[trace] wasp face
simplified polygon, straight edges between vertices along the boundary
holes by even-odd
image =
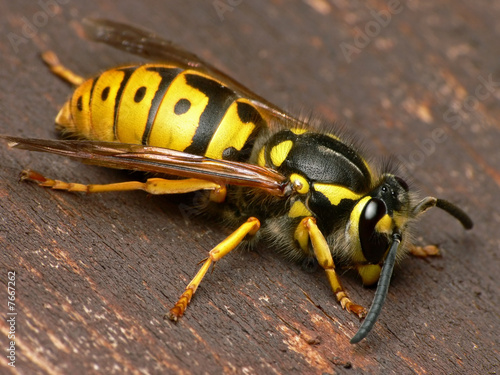
[[[411,214],[411,203],[408,185],[403,179],[388,173],[384,174],[376,180],[367,162],[351,147],[346,145],[332,135],[284,130],[274,134],[262,150],[261,165],[269,166],[288,176],[296,194],[292,200],[292,204],[288,216],[292,218],[311,216],[315,217],[319,228],[326,237],[338,237],[340,231],[346,230],[346,243],[341,248],[350,248],[353,255],[351,261],[356,264],[373,265],[381,265],[392,241],[392,235],[397,231],[403,231]],[[370,283],[378,278],[379,268],[370,279]],[[342,250],[332,249],[337,252]]]
[[[370,194],[361,212],[358,223],[358,227],[359,241],[363,255],[369,264],[378,264],[382,262],[391,242],[391,236],[397,231],[402,231],[406,225],[411,207],[408,186],[405,181],[398,177],[388,174],[383,176],[381,182]]]

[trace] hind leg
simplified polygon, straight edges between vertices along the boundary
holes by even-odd
[[[43,60],[49,67],[52,72],[59,77],[75,86],[79,86],[84,82],[84,78],[78,75],[62,65],[59,60],[55,53],[49,50],[50,51],[43,52],[41,56]]]

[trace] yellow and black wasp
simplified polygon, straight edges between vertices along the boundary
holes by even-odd
[[[175,321],[183,315],[192,297],[209,268],[243,242],[253,244],[261,240],[269,240],[292,260],[317,262],[325,271],[336,298],[345,309],[365,320],[351,342],[356,343],[363,339],[373,327],[384,302],[395,262],[409,251],[410,225],[430,207],[439,207],[460,221],[467,230],[474,224],[464,211],[445,200],[429,197],[418,200],[405,181],[387,166],[377,169],[362,156],[355,146],[332,131],[312,130],[307,121],[293,117],[252,92],[196,56],[151,33],[123,24],[105,20],[84,20],[86,34],[92,39],[158,62],[116,67],[87,80],[63,67],[52,52],[45,53],[44,58],[53,72],[78,87],[56,117],[57,128],[78,140],[41,140],[3,136],[13,147],[54,153],[108,167],[153,172],[159,175],[144,182],[134,181],[101,185],[84,185],[53,180],[31,170],[23,171],[23,179],[34,181],[41,186],[71,191],[92,192],[143,190],[151,194],[170,194],[204,191],[207,212],[222,215],[224,222],[237,229],[213,249],[178,301],[166,316]],[[336,273],[334,261],[357,270],[365,286],[378,283],[372,307],[369,312],[349,299]]]

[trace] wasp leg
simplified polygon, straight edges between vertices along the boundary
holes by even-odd
[[[439,248],[435,245],[420,246],[410,245],[409,250],[410,252],[413,256],[423,258],[431,256],[439,256],[440,252]]]
[[[220,202],[224,201],[226,194],[226,190],[225,186],[209,181],[198,179],[169,180],[160,178],[149,178],[146,182],[134,181],[106,184],[90,184],[88,185],[76,183],[70,183],[47,178],[35,171],[30,170],[26,170],[21,173],[21,180],[24,180],[36,182],[39,186],[51,188],[57,190],[63,190],[73,192],[95,193],[139,190],[143,190],[153,195],[187,193],[202,190],[211,190],[211,194],[210,199],[215,202]]]
[[[184,292],[169,313],[164,316],[173,321],[177,321],[184,313],[191,300],[191,299],[209,268],[211,264],[216,262],[222,258],[238,246],[242,241],[246,235],[253,235],[260,229],[260,223],[258,219],[254,217],[251,217],[229,236],[210,251],[208,256],[199,271],[187,286]]]
[[[335,267],[330,250],[325,238],[319,229],[314,218],[310,217],[305,217],[300,223],[295,235],[299,242],[303,244],[308,236],[310,240],[317,260],[319,264],[326,272],[328,280],[337,300],[344,309],[355,314],[360,318],[366,317],[366,311],[363,307],[352,302],[345,292],[335,271]]]
[[[75,86],[79,86],[84,82],[84,78],[78,75],[62,65],[59,60],[57,56],[54,52],[50,51],[45,51],[41,56],[43,60],[49,67],[52,72],[59,77]]]

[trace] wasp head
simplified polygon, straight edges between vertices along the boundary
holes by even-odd
[[[411,207],[411,202],[409,190],[407,183],[402,179],[396,176],[389,174],[385,174],[382,178],[379,184],[372,190],[368,196],[361,200],[355,207],[353,211],[354,216],[360,215],[353,225],[357,225],[357,230],[359,245],[361,251],[368,264],[378,264],[382,262],[389,248],[393,233],[398,232],[402,233],[404,230],[410,217]]]

